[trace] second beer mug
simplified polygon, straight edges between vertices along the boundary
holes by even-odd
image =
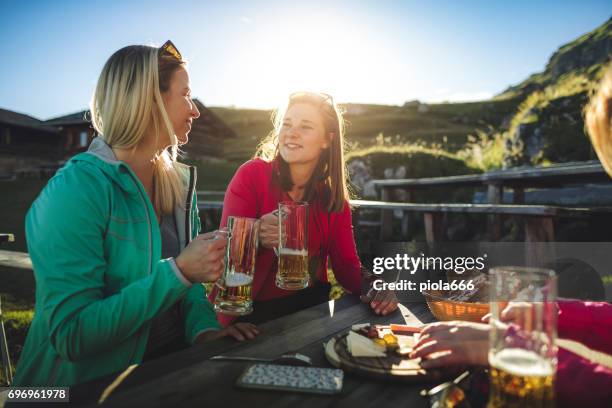
[[[309,283],[308,256],[308,203],[300,202],[283,202],[279,204],[279,236],[278,259],[278,271],[276,277],[276,284],[278,288],[289,290],[299,290],[308,287]]]
[[[521,267],[498,267],[491,270],[491,304],[489,361],[490,365],[490,396],[487,408],[520,408],[529,407],[546,408],[555,406],[554,395],[554,379],[556,370],[557,352],[556,341],[557,319],[556,300],[557,284],[555,272],[551,270]],[[514,310],[514,320],[509,324],[502,321],[502,309],[511,306]]]
[[[216,284],[217,292],[214,303],[215,311],[231,315],[245,315],[252,312],[252,286],[258,243],[258,219],[229,216],[227,221],[228,239],[225,257],[225,266],[223,274]]]

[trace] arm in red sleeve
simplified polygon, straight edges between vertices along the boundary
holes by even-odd
[[[335,219],[335,223],[330,226],[330,249],[329,251],[334,275],[342,287],[354,294],[359,295],[361,291],[361,264],[356,249],[353,233],[351,210],[347,201],[343,210]]]
[[[606,302],[588,302],[568,300],[557,302],[559,307],[558,330],[558,336],[562,338],[568,338],[579,342],[593,349],[612,354],[612,305]]]
[[[555,382],[556,394],[556,402],[559,407],[566,407],[582,406],[586,407],[605,406],[612,400],[612,369],[590,361],[560,347],[558,353],[557,377]]]

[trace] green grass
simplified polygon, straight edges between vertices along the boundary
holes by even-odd
[[[17,269],[5,268],[0,268],[0,296],[4,322],[11,361],[13,367],[13,371],[18,360],[24,344],[27,332],[33,317],[34,299],[34,280],[31,272]],[[4,382],[3,374],[0,373],[0,383]]]

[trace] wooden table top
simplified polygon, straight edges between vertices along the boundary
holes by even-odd
[[[106,390],[107,396],[103,405],[114,406],[131,406],[163,407],[171,406],[276,407],[349,406],[353,407],[372,406],[396,406],[429,407],[429,401],[418,394],[423,388],[430,388],[436,383],[408,384],[372,380],[346,373],[342,394],[331,396],[274,391],[250,390],[238,388],[234,385],[238,377],[250,363],[230,361],[212,361],[207,359],[217,354],[275,358],[286,352],[296,351],[311,357],[315,367],[332,367],[326,360],[323,349],[323,342],[335,335],[349,329],[353,324],[369,322],[377,324],[404,323],[404,316],[413,323],[434,321],[433,317],[424,303],[410,303],[388,316],[383,317],[374,315],[368,306],[363,304],[355,296],[346,296],[334,302],[334,314],[330,317],[330,305],[325,303],[258,326],[261,333],[254,341],[238,342],[227,337],[138,365],[120,380],[117,374],[71,388],[71,403],[94,406]],[[110,393],[108,387],[113,381],[117,384]]]

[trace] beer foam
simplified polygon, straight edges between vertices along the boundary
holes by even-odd
[[[236,272],[228,275],[225,281],[225,286],[230,287],[236,287],[251,284],[253,277],[249,275],[240,272]]]
[[[509,373],[516,376],[520,376],[543,377],[553,375],[555,371],[551,362],[531,351],[517,348],[508,348],[495,353],[489,352],[489,362],[491,366]]]
[[[289,248],[282,248],[279,253],[283,255],[291,255],[306,256],[308,255],[308,251],[304,249],[304,250],[293,249]]]

